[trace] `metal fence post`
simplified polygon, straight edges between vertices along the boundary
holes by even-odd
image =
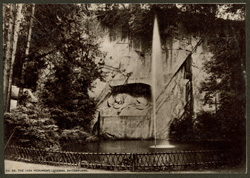
[[[195,168],[198,168],[197,161],[197,152],[195,150],[194,155],[194,160]]]
[[[132,170],[130,170],[134,172],[135,170],[135,154],[133,153],[131,153],[132,161],[132,168],[131,166]]]

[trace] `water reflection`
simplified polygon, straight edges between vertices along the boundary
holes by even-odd
[[[154,145],[154,140],[116,140],[118,141],[110,140],[104,140],[106,141],[95,142],[83,144],[71,144],[63,146],[63,150],[66,151],[85,152],[108,153],[138,153],[155,152],[178,151],[183,151],[206,150],[223,150],[232,148],[231,144],[227,142],[214,142],[184,143],[172,142],[165,140],[157,140],[157,144],[160,145],[159,148],[152,148],[152,145]]]

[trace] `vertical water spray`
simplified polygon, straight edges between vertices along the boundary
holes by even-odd
[[[159,93],[163,87],[163,67],[162,58],[161,43],[159,30],[157,16],[155,16],[154,23],[153,31],[152,48],[152,56],[151,75],[151,87],[152,91],[153,109],[154,131],[154,146],[150,146],[150,147],[155,149],[167,148],[175,148],[175,146],[170,144],[167,140],[163,141],[163,142],[157,145],[156,143],[157,135],[157,125],[156,120],[157,122],[156,105],[156,100]]]
[[[161,55],[162,54],[161,49],[161,44],[159,30],[158,25],[157,16],[155,16],[154,23],[153,31],[152,48],[152,57],[151,74],[151,78],[152,82],[151,86],[152,90],[153,108],[154,129],[155,145],[156,147],[156,140],[157,136],[156,127],[156,101],[157,93],[156,91],[158,87],[159,86],[161,85],[162,71],[163,70],[159,70],[162,68]]]

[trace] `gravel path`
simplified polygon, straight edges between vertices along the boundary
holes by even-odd
[[[74,173],[74,174],[93,173],[114,173],[111,171],[102,170],[92,169],[88,169],[75,167],[63,166],[55,166],[36,164],[28,163],[15,161],[5,160],[5,173],[8,174],[66,174],[70,173],[70,174]]]
[[[5,173],[8,174],[112,174],[116,173],[121,174],[133,174],[137,172],[122,171],[118,172],[104,170],[92,169],[88,169],[76,167],[62,166],[54,166],[38,164],[28,163],[15,161],[5,160]],[[227,169],[228,168],[223,169],[207,170],[185,171],[164,172],[148,172],[148,174],[154,174],[158,173],[165,174],[163,173],[170,174],[210,174],[227,173],[232,174],[245,173],[245,171],[244,167],[240,166],[238,167]],[[143,174],[143,172],[139,172],[137,173]]]

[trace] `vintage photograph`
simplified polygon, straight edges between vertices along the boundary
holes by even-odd
[[[4,140],[4,174],[76,174],[97,173],[108,174],[119,173],[124,174],[137,173],[186,174],[194,173],[213,174],[217,173],[246,174],[246,21],[246,4],[225,3],[221,4],[182,3],[178,4],[164,3],[72,3],[60,4],[4,3],[2,11],[3,44]]]

